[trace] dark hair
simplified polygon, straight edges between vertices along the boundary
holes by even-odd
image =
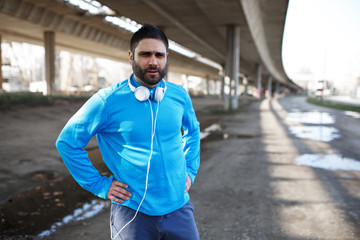
[[[130,44],[130,51],[133,53],[138,44],[142,39],[144,39],[148,38],[161,40],[164,44],[166,48],[166,51],[168,51],[168,40],[165,34],[157,27],[153,25],[148,24],[144,24],[139,30],[134,33],[131,39]]]

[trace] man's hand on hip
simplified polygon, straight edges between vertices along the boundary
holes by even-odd
[[[129,186],[116,180],[113,180],[113,181],[108,192],[107,197],[110,200],[112,200],[118,203],[123,203],[124,201],[125,200],[129,200],[132,195],[128,190],[126,190]]]

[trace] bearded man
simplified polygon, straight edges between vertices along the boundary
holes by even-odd
[[[65,164],[76,181],[85,189],[99,197],[112,201],[110,222],[112,239],[167,240],[195,240],[199,238],[188,191],[193,183],[200,164],[200,135],[199,126],[190,97],[184,88],[164,80],[167,71],[168,39],[159,28],[147,24],[134,33],[130,42],[129,61],[134,72],[129,78],[110,87],[101,90],[90,98],[68,122],[60,134],[55,144]],[[92,165],[84,148],[95,134],[96,136],[103,160],[112,173],[111,177],[102,176]]]

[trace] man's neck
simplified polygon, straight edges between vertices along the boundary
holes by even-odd
[[[160,83],[154,84],[156,85],[151,85],[146,83],[139,78],[134,74],[133,76],[134,76],[135,81],[141,85],[146,87],[150,89],[154,88]]]

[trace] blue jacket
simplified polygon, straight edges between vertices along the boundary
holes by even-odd
[[[158,103],[153,100],[141,102],[137,101],[126,80],[107,88],[101,90],[90,98],[68,122],[60,134],[56,143],[57,148],[65,164],[76,181],[85,189],[102,198],[106,199],[113,177],[119,181],[127,184],[132,195],[131,199],[121,204],[136,210],[139,205],[144,194],[148,160],[151,153],[151,128],[155,121],[156,112],[158,108],[152,154],[148,179],[148,187],[145,199],[139,211],[149,215],[164,215],[181,208],[189,199],[189,194],[185,192],[186,177],[188,173],[193,183],[200,164],[200,136],[199,125],[189,96],[183,87],[172,83],[168,82],[164,98]],[[109,178],[101,175],[92,165],[84,148],[95,134],[103,159],[113,176]],[[139,84],[131,77],[132,85],[136,88]],[[160,82],[159,86],[163,86],[164,82]],[[155,89],[150,89],[152,94]]]

